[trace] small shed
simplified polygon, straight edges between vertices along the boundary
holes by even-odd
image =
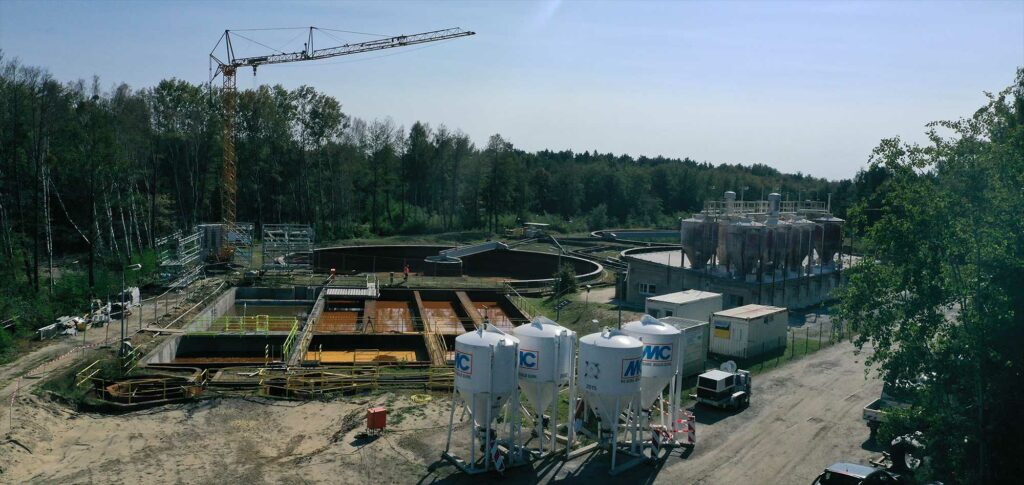
[[[722,311],[722,294],[691,289],[683,291],[650,297],[646,299],[646,313],[658,318],[665,317],[676,317],[707,322],[713,313]]]
[[[709,324],[707,320],[702,321],[676,317],[664,317],[659,320],[672,326],[681,331],[680,346],[682,353],[682,364],[681,371],[684,378],[704,372],[707,358],[709,339]]]
[[[785,347],[788,327],[788,309],[779,307],[752,304],[717,312],[712,315],[710,349],[711,353],[732,357],[744,358],[753,357]]]

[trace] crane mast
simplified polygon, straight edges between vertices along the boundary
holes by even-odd
[[[309,36],[303,50],[292,52],[279,52],[263,56],[236,57],[232,41],[232,32],[226,29],[209,55],[211,64],[217,67],[211,74],[210,83],[219,75],[223,78],[222,90],[223,116],[223,157],[221,203],[222,220],[226,227],[224,233],[236,223],[237,164],[234,140],[234,121],[236,106],[236,75],[239,68],[252,67],[254,73],[259,66],[292,62],[311,61],[381,50],[440,41],[475,35],[475,32],[457,28],[453,28],[408,35],[393,36],[364,42],[346,44],[316,49],[314,45],[314,32],[320,29],[309,27]],[[224,49],[223,60],[215,54],[223,43]],[[225,242],[224,247],[229,253],[232,248]]]

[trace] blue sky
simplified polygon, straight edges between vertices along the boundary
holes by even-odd
[[[984,91],[997,91],[1012,83],[1016,68],[1024,65],[1024,1],[914,2],[470,2],[28,2],[0,0],[0,46],[6,56],[48,68],[59,80],[98,76],[107,87],[122,81],[143,88],[170,76],[201,83],[208,77],[207,55],[224,29],[309,26],[384,34],[405,34],[456,26],[476,31],[477,36],[424,46],[308,63],[269,66],[239,75],[238,88],[277,82],[290,89],[306,83],[340,99],[346,113],[366,119],[389,116],[405,127],[418,120],[464,130],[480,145],[497,132],[524,150],[559,149],[683,157],[715,163],[765,163],[781,169],[834,178],[853,176],[882,137],[898,136],[921,142],[927,121],[968,116],[985,102]],[[297,30],[244,33],[275,48],[300,50],[304,40]],[[342,41],[369,40],[368,36],[334,33]],[[241,50],[248,42],[235,40]]]

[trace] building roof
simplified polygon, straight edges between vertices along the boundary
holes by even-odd
[[[659,319],[659,320],[680,330],[684,330],[690,328],[703,325],[708,325],[708,321],[703,321],[677,317],[664,317]]]
[[[715,369],[703,373],[698,376],[702,378],[707,378],[712,380],[717,381],[727,378],[734,375],[721,370]]]
[[[646,299],[652,301],[665,303],[680,304],[696,301],[722,297],[720,293],[716,293],[691,289],[683,291],[654,296]]]
[[[763,305],[751,304],[713,313],[716,316],[729,317],[743,319],[753,319],[786,311],[786,308]]]

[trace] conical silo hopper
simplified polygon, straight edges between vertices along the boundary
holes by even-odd
[[[842,226],[845,221],[841,219],[829,216],[818,218],[812,221],[816,223],[814,235],[814,241],[815,249],[819,256],[821,264],[827,265],[832,263],[842,244]]]
[[[715,250],[718,237],[716,225],[710,218],[702,214],[697,214],[692,217],[681,221],[681,243],[683,251],[689,260],[692,269],[701,269],[705,267]]]
[[[804,259],[808,257],[812,248],[813,231],[814,223],[806,219],[800,218],[791,222],[791,228],[789,242],[789,249],[788,266],[789,270],[799,273],[803,272],[802,267]]]

